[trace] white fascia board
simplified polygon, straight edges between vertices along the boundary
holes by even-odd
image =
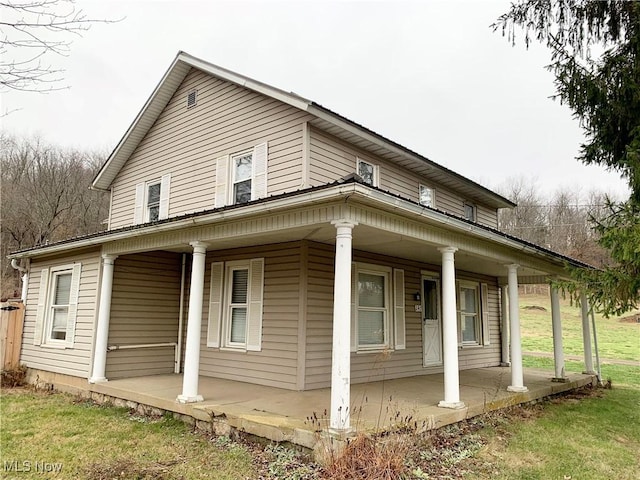
[[[92,182],[91,188],[98,190],[108,190],[116,174],[111,171],[115,168],[118,172],[123,165],[117,165],[118,161],[124,162],[127,158],[121,158],[122,155],[130,155],[123,152],[131,140],[131,136],[140,128],[146,128],[140,124],[144,121],[150,121],[147,131],[158,116],[150,117],[149,110],[157,100],[160,95],[165,94],[169,100],[175,90],[167,91],[166,83],[171,76],[176,74],[176,68],[180,62],[184,62],[181,58],[181,53],[179,53],[165,73],[150,96],[109,157]]]
[[[294,207],[298,208],[318,203],[323,203],[345,197],[352,200],[356,196],[369,203],[373,200],[384,210],[421,218],[455,231],[462,232],[511,249],[529,254],[562,267],[565,260],[480,227],[382,192],[359,184],[346,184],[309,192],[229,210],[224,210],[205,215],[123,231],[98,237],[93,237],[63,244],[50,246],[11,255],[6,258],[12,259],[29,258],[63,252],[71,248],[78,249],[150,234],[160,233],[229,220],[234,220],[257,215],[271,214],[276,211]]]
[[[242,75],[236,73],[192,56],[182,51],[177,58],[181,60],[195,68],[199,69],[214,76],[262,94],[280,101],[296,108],[307,111],[312,102],[293,93],[289,93]]]

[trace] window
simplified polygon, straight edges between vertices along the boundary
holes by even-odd
[[[171,174],[166,174],[161,177],[162,178],[136,184],[134,219],[134,224],[138,224],[157,221],[168,218],[170,187]]]
[[[48,333],[47,337],[51,340],[65,340],[68,320],[70,294],[72,271],[54,272],[52,282],[53,286],[51,294],[52,298],[49,312]]]
[[[74,264],[41,269],[41,275],[34,338],[34,345],[46,345],[62,347],[73,347],[78,298],[81,263]]]
[[[215,262],[211,264],[211,274],[207,342],[208,347],[232,349],[242,351],[260,351],[262,334],[262,311],[264,280],[264,258],[227,262]]]
[[[475,205],[467,203],[463,203],[464,214],[464,218],[470,221],[476,222],[476,209]]]
[[[377,265],[363,264],[353,264],[352,273],[352,315],[351,350],[363,352],[370,351],[379,351],[394,346],[396,350],[405,349],[405,330],[404,313],[405,309],[404,280],[404,270]]]
[[[233,177],[233,196],[232,203],[236,204],[249,202],[251,200],[252,184],[252,165],[253,153],[248,153],[232,157]]]
[[[153,222],[159,219],[160,202],[161,182],[155,182],[147,184],[146,198],[145,217],[145,222]]]
[[[434,190],[431,188],[421,184],[419,187],[419,204],[430,207],[434,207],[435,205],[434,199],[435,195],[434,194]]]
[[[459,290],[459,309],[460,329],[462,340],[462,344],[479,344],[480,332],[479,292],[479,285],[474,283],[461,283]]]
[[[488,284],[469,281],[460,281],[458,284],[458,299],[459,343],[462,346],[470,346],[489,345],[490,341],[488,300],[489,296]]]
[[[389,314],[388,306],[389,273],[382,273],[359,271],[358,275],[357,302],[358,348],[380,348],[389,346],[388,318]]]
[[[357,173],[363,180],[367,184],[376,187],[378,186],[378,166],[357,158]]]
[[[231,205],[246,203],[260,198],[264,198],[267,194],[267,170],[268,148],[267,143],[263,143],[248,151],[223,156],[216,159],[216,183],[215,208]]]
[[[248,282],[249,268],[231,268],[229,278],[229,310],[227,315],[229,324],[226,341],[228,345],[244,346],[246,342],[247,314],[248,308]]]

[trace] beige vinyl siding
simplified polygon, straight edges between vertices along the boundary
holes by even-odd
[[[45,260],[33,259],[30,268],[21,356],[21,362],[28,367],[79,377],[88,378],[90,374],[94,324],[96,316],[97,300],[99,288],[100,262],[100,253],[96,250],[91,251],[75,252],[67,256],[61,256]],[[81,271],[77,313],[73,348],[62,349],[43,345],[34,347],[34,336],[41,275],[42,269],[70,264],[75,262],[81,262]]]
[[[356,157],[379,166],[379,188],[400,196],[415,202],[419,202],[419,185],[422,184],[435,189],[435,208],[455,215],[462,216],[464,212],[463,205],[465,198],[432,181],[427,177],[421,177],[411,171],[392,164],[353,147],[338,139],[311,127],[310,132],[310,155],[309,178],[310,186],[316,186],[332,182],[356,171]],[[497,227],[497,210],[478,205],[477,212],[478,222],[493,227]]]
[[[264,142],[268,142],[268,196],[300,188],[302,180],[302,125],[309,118],[308,114],[279,101],[192,69],[155,123],[130,157],[112,184],[113,192],[110,229],[131,225],[133,221],[135,189],[137,183],[154,179],[171,172],[171,194],[169,204],[169,217],[213,208],[216,178],[216,159],[221,156],[241,152]],[[186,94],[195,87],[198,91],[197,106],[186,108]]]
[[[477,216],[477,222],[481,224],[489,226],[493,228],[498,228],[497,209],[491,209],[482,205],[478,205],[476,210]]]
[[[118,257],[115,262],[110,325],[108,346],[116,346],[177,342],[178,334],[179,305],[180,295],[181,267],[181,254],[166,252],[149,252]],[[147,348],[117,350],[108,352],[106,374],[107,378],[112,379],[159,374],[174,373],[174,347],[153,347]]]
[[[422,331],[422,321],[420,313],[415,312],[413,296],[412,292],[420,291],[421,270],[440,272],[441,266],[422,264],[397,258],[385,257],[364,252],[355,251],[353,257],[354,261],[363,262],[404,269],[405,277],[405,295],[406,349],[382,353],[351,353],[351,377],[353,383],[359,383],[442,372],[442,367],[423,368]],[[332,331],[333,279],[333,247],[312,242],[309,247],[308,280],[308,297],[305,389],[321,388],[330,386],[331,364]],[[488,277],[469,276],[457,271],[458,278],[486,282],[489,287],[489,319],[491,342],[489,346],[462,349],[459,353],[460,369],[475,368],[500,364],[499,304],[498,289],[495,279]]]
[[[297,357],[300,290],[301,247],[299,242],[260,247],[225,251],[208,252],[205,276],[200,372],[201,375],[217,377],[294,390],[297,389],[298,364]],[[208,310],[210,290],[211,263],[238,260],[247,260],[253,258],[264,258],[264,283],[262,333],[262,350],[245,352],[206,347]]]

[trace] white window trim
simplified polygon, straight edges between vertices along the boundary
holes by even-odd
[[[236,183],[234,179],[235,175],[235,159],[242,156],[251,155],[251,174],[250,178],[251,182],[251,197],[249,201],[254,200],[255,176],[255,163],[254,158],[255,156],[253,148],[232,154],[229,158],[228,183],[229,186],[226,200],[228,205],[234,205],[236,204],[235,200],[234,189]]]
[[[356,156],[356,172],[359,176],[360,172],[360,163],[365,163],[373,167],[373,182],[372,187],[379,187],[379,165],[372,162]]]
[[[251,268],[249,259],[240,261],[227,262],[225,266],[224,289],[224,305],[222,327],[222,348],[246,351],[248,329],[251,287]],[[232,290],[233,272],[237,270],[247,270],[247,297],[244,306],[246,310],[245,330],[244,334],[245,342],[231,342],[231,311],[234,306],[232,303]]]
[[[38,305],[36,313],[36,322],[34,336],[34,345],[50,348],[66,349],[74,347],[81,268],[81,262],[71,264],[61,265],[49,268],[42,268],[41,275]],[[69,303],[67,307],[67,316],[66,335],[64,340],[55,339],[51,338],[53,323],[53,307],[55,278],[64,274],[71,274],[71,282],[69,296]]]
[[[264,284],[264,258],[254,258],[226,262],[212,262],[211,267],[211,274],[209,306],[207,333],[207,347],[217,348],[221,350],[239,352],[261,351],[262,345],[262,327]],[[231,301],[231,293],[232,271],[239,269],[248,269],[247,304],[247,318],[245,338],[244,343],[230,341]]]
[[[483,346],[483,338],[485,334],[482,327],[484,326],[483,317],[485,307],[482,297],[481,283],[477,281],[470,281],[462,280],[458,282],[457,289],[457,313],[459,345],[463,347],[479,347]],[[475,323],[476,341],[463,341],[463,323],[461,305],[461,288],[474,289],[476,297],[476,314]]]
[[[365,353],[378,352],[393,348],[392,335],[394,325],[393,316],[392,293],[394,290],[394,286],[392,282],[393,275],[393,268],[381,265],[362,263],[357,262],[355,266],[354,292],[352,293],[355,297],[353,301],[355,305],[353,322],[354,326],[353,333],[355,336],[354,343],[356,352],[361,353]],[[367,273],[377,275],[383,275],[385,278],[385,304],[383,320],[384,336],[385,341],[381,344],[371,345],[360,345],[358,335],[359,331],[358,324],[358,314],[359,310],[357,285],[360,273]]]
[[[230,205],[235,205],[234,190],[234,159],[240,156],[252,154],[251,197],[250,201],[266,197],[267,191],[268,143],[264,142],[257,145],[251,148],[229,154],[224,155],[216,159],[216,190],[214,200],[214,208],[218,208]]]
[[[150,210],[151,206],[149,203],[149,188],[154,185],[159,185],[159,193],[157,206],[158,208],[158,220],[160,220],[160,198],[162,195],[162,183],[161,179],[156,179],[151,181],[145,182],[145,187],[143,205],[144,223],[150,222]]]
[[[159,207],[158,221],[168,218],[170,192],[171,174],[167,173],[158,178],[143,182],[137,183],[135,189],[134,224],[140,224],[150,222],[148,199],[148,192],[149,186],[156,184],[160,184]]]
[[[431,208],[435,208],[436,204],[436,197],[435,199],[436,192],[435,188],[431,187],[431,186],[420,183],[419,185],[418,200],[421,205],[430,207]],[[427,189],[431,191],[431,205],[427,205],[423,203],[421,198],[422,196],[422,189]]]

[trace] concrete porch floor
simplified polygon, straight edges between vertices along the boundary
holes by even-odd
[[[199,392],[204,398],[203,403],[181,404],[175,401],[182,388],[182,375],[171,374],[116,380],[89,386],[90,391],[190,416],[197,420],[211,421],[213,417],[238,430],[274,441],[286,441],[312,449],[318,440],[317,426],[305,420],[314,414],[321,419],[320,427],[328,427],[328,418],[324,415],[330,405],[330,388],[300,392],[202,376],[199,380]],[[455,411],[436,406],[443,396],[443,374],[438,374],[351,385],[352,425],[357,430],[379,430],[390,426],[396,417],[403,418],[407,417],[428,429],[436,428],[490,411],[530,401],[584,386],[595,381],[594,375],[569,374],[566,383],[551,382],[553,371],[525,369],[524,383],[530,391],[523,393],[513,393],[505,391],[510,382],[510,368],[490,367],[460,371],[460,396],[466,407]]]

